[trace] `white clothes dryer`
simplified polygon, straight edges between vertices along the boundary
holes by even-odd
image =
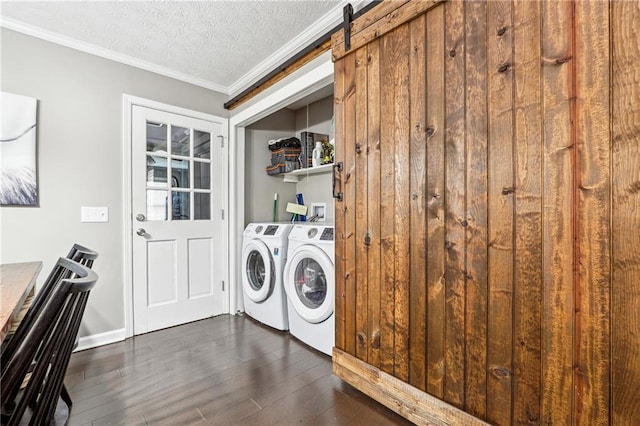
[[[289,224],[267,223],[250,223],[243,233],[242,268],[243,277],[242,282],[245,313],[260,322],[278,330],[289,330],[286,298],[283,287],[283,269],[286,261],[288,238],[289,233],[293,225]]]
[[[334,226],[314,225],[295,225],[289,235],[288,259],[285,267],[284,280],[285,293],[287,297],[290,333],[303,342],[327,355],[331,355],[334,344],[335,334],[335,325],[334,304],[335,294],[334,259],[335,255],[334,240]]]

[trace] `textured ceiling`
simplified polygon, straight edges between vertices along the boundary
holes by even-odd
[[[73,1],[69,2],[55,1],[39,2],[17,1],[1,1],[0,8],[2,17],[102,48],[228,88],[320,18],[344,2],[338,0],[290,1],[256,1],[203,1],[199,2],[167,1]]]

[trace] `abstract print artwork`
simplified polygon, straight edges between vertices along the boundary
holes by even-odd
[[[33,98],[0,91],[0,205],[9,206],[38,206],[37,174],[36,169],[36,150],[37,100]]]

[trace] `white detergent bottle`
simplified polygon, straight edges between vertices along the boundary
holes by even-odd
[[[322,163],[323,151],[321,142],[316,142],[315,148],[314,149],[312,153],[312,166],[315,167],[320,166]]]

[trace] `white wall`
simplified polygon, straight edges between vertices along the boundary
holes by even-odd
[[[285,211],[287,202],[295,202],[296,186],[290,183],[284,183],[281,175],[270,176],[264,171],[265,167],[271,164],[271,153],[267,146],[267,140],[295,136],[295,113],[287,109],[283,109],[247,127],[245,133],[245,187],[244,196],[245,210],[244,225],[253,222],[273,222],[273,199],[274,193],[278,193],[277,217],[276,221],[286,221],[291,218],[291,214]]]
[[[2,263],[41,260],[45,263],[39,279],[40,285],[59,256],[65,255],[72,244],[78,242],[99,252],[100,256],[94,267],[100,278],[89,299],[80,335],[87,336],[124,328],[123,274],[122,123],[122,97],[123,93],[224,117],[230,114],[222,107],[228,96],[222,94],[64,47],[2,28],[0,49],[1,53],[0,90],[38,98],[38,144],[39,208],[0,207],[0,228],[1,232],[0,259]],[[105,206],[109,208],[109,223],[80,223],[80,206]]]

